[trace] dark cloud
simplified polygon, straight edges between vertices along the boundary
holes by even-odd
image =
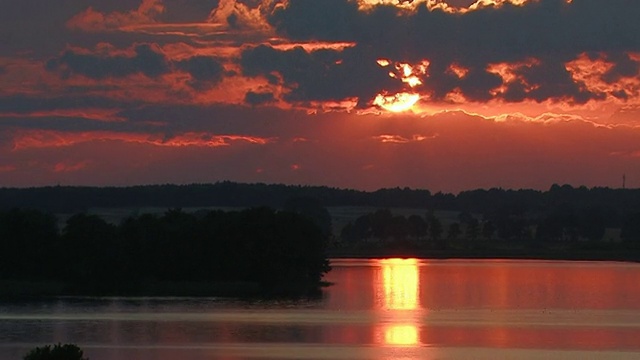
[[[437,9],[430,12],[425,5],[410,13],[392,6],[378,6],[369,11],[358,11],[356,2],[344,0],[307,1],[301,0],[291,0],[288,7],[279,8],[269,20],[280,33],[299,40],[346,40],[374,46],[383,52],[382,56],[408,56],[407,60],[438,56],[444,57],[464,63],[481,61],[502,61],[530,56],[541,56],[551,54],[565,54],[569,56],[588,51],[626,51],[640,49],[640,22],[636,21],[640,14],[640,2],[625,0],[616,0],[604,2],[600,0],[574,0],[570,5],[564,0],[540,0],[521,6],[506,4],[498,8],[488,7],[463,14],[449,14]]]
[[[562,61],[552,58],[542,59],[541,63],[530,66],[522,66],[513,72],[520,78],[513,83],[509,84],[508,90],[504,97],[507,101],[520,101],[525,99],[525,98],[540,102],[550,99],[566,99],[578,103],[584,103],[592,99],[603,99],[607,94],[590,92],[582,82],[574,80]]]
[[[213,57],[197,55],[178,61],[170,60],[156,44],[136,44],[133,48],[133,55],[123,55],[100,52],[96,53],[91,53],[75,50],[68,50],[58,57],[49,60],[46,64],[47,70],[60,72],[64,77],[73,74],[80,74],[96,80],[112,77],[117,78],[138,74],[142,74],[150,78],[155,78],[174,71],[184,71],[192,76],[189,85],[195,88],[201,88],[205,86],[215,85],[221,81],[224,75],[224,69],[220,61]]]
[[[603,80],[609,83],[614,83],[622,78],[627,77],[634,77],[638,75],[640,70],[640,64],[630,58],[628,54],[624,53],[615,53],[607,56],[607,60],[613,62],[614,66],[603,76]]]
[[[257,76],[261,75],[272,79],[273,73],[277,72],[282,78],[283,85],[291,90],[284,99],[295,102],[316,101],[337,101],[349,98],[356,97],[365,102],[373,98],[382,89],[390,91],[400,90],[401,86],[398,82],[388,76],[388,71],[376,65],[376,55],[361,48],[349,48],[342,51],[332,50],[321,50],[309,52],[300,47],[289,50],[278,50],[266,45],[261,45],[254,48],[247,49],[242,53],[241,62],[244,74],[250,76]]]
[[[502,80],[498,75],[479,69],[471,69],[459,82],[459,87],[462,92],[469,100],[476,101],[489,101],[493,96],[490,91],[502,84]]]
[[[565,64],[584,53],[592,52],[610,54],[609,60],[617,64],[603,78],[612,83],[622,77],[638,76],[638,63],[629,58],[627,52],[640,51],[640,2],[624,0],[607,1],[593,0],[538,0],[519,6],[507,3],[499,7],[490,6],[465,13],[448,13],[441,10],[428,10],[424,4],[412,13],[393,6],[376,6],[367,11],[360,11],[356,1],[339,0],[307,1],[290,0],[288,6],[277,9],[268,20],[279,33],[295,40],[352,41],[358,45],[333,58],[343,57],[341,65],[311,53],[304,55],[302,50],[281,51],[258,48],[246,51],[241,62],[248,75],[280,73],[286,85],[292,87],[291,100],[322,100],[355,96],[367,101],[378,92],[390,89],[389,81],[379,69],[366,69],[372,78],[363,79],[357,76],[333,76],[343,69],[353,70],[350,55],[369,54],[358,58],[357,67],[368,67],[378,58],[415,63],[427,58],[431,63],[428,76],[423,76],[424,89],[420,92],[430,92],[433,99],[444,99],[452,90],[459,89],[468,100],[485,101],[495,96],[492,90],[502,85],[501,77],[486,71],[490,64],[519,62],[533,58],[539,60],[535,66],[519,68],[517,82],[506,84],[507,92],[501,95],[508,101],[560,99],[580,103],[607,96],[589,91],[567,71]],[[469,70],[464,77],[458,77],[446,71],[453,63]],[[325,86],[332,88],[332,97],[324,90]],[[311,83],[319,85],[310,90]]]
[[[279,32],[293,39],[302,40],[314,39],[318,40],[343,41],[356,40],[361,29],[359,25],[363,22],[362,15],[358,10],[357,2],[353,1],[339,0],[305,1],[289,1],[287,7],[275,12],[269,20]]]
[[[84,96],[80,96],[74,92],[68,96],[42,97],[19,95],[0,97],[0,113],[15,113],[20,114],[43,111],[91,108],[117,108],[121,109],[129,107],[135,107],[141,104],[135,101],[129,102],[125,102],[104,97]]]
[[[212,57],[196,55],[185,60],[179,61],[176,64],[176,68],[190,74],[192,78],[190,85],[195,88],[200,88],[207,85],[213,85],[218,83],[222,80],[224,73],[224,69],[221,63],[216,59]]]
[[[2,1],[0,15],[0,55],[13,55],[18,52],[26,51],[32,54],[52,54],[59,51],[62,46],[69,41],[68,32],[64,24],[67,20],[87,6],[85,0],[61,0],[57,1],[43,0],[25,0],[21,1]]]
[[[273,93],[269,92],[256,92],[250,91],[246,93],[244,101],[248,104],[253,105],[258,105],[270,103],[273,103],[275,99]]]
[[[165,12],[159,17],[163,22],[179,23],[200,22],[205,20],[212,8],[218,7],[219,0],[164,0]]]
[[[168,73],[170,70],[169,61],[159,48],[155,46],[147,44],[137,44],[134,49],[134,54],[131,56],[117,55],[88,54],[77,52],[73,50],[67,50],[59,57],[49,60],[46,65],[47,69],[53,71],[60,70],[64,73],[80,74],[93,79],[103,79],[109,77],[123,77],[140,73],[152,78]]]

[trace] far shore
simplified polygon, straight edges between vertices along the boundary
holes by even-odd
[[[640,262],[640,258],[637,253],[622,249],[595,249],[591,250],[583,249],[570,249],[560,252],[544,249],[501,250],[497,249],[475,250],[462,250],[458,249],[436,250],[412,249],[377,249],[333,249],[328,252],[328,257],[338,259],[343,258],[370,259],[393,258],[412,258],[440,260],[458,259],[465,260],[538,260],[561,261],[604,261],[627,262]]]

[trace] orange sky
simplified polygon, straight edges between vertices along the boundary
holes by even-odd
[[[619,187],[624,173],[629,187],[640,186],[640,24],[640,3],[617,0],[457,0],[416,0],[401,4],[392,0],[219,0],[144,0],[135,4],[125,0],[64,0],[62,5],[45,0],[28,0],[5,5],[0,20],[0,97],[0,186],[81,185],[119,185],[232,181],[327,185],[364,189],[403,186],[455,192],[466,189],[498,187],[547,189],[553,184]]]

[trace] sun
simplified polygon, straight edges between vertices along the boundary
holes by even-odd
[[[398,113],[407,111],[413,108],[420,98],[420,94],[414,93],[402,92],[391,95],[383,93],[377,95],[373,102],[374,105],[386,110],[392,112]]]
[[[392,94],[385,92],[379,93],[373,101],[373,105],[391,112],[404,112],[412,109],[415,104],[420,100],[420,95],[416,92],[412,90],[419,86],[423,85],[422,77],[427,76],[427,71],[430,64],[426,59],[416,64],[411,64],[404,62],[393,62],[388,59],[381,58],[376,61],[379,66],[389,70],[388,76],[395,79],[398,79],[407,86],[409,91]]]

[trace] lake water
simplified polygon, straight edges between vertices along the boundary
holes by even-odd
[[[91,360],[316,359],[640,359],[640,265],[608,262],[511,261],[493,260],[417,260],[413,259],[359,260],[332,260],[333,269],[325,278],[336,284],[326,289],[322,299],[307,301],[237,301],[213,298],[69,298],[23,303],[0,303],[0,360],[19,359],[31,348],[50,343],[77,343]]]

